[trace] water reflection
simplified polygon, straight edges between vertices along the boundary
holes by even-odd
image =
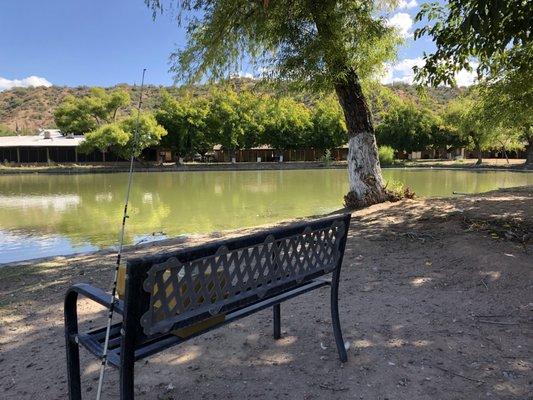
[[[339,208],[347,188],[346,172],[342,170],[307,170],[303,171],[257,171],[136,173],[133,183],[126,241],[130,243],[156,238],[258,225],[295,217],[329,212]],[[126,174],[85,174],[81,175],[24,175],[0,176],[0,262],[4,262],[56,254],[65,254],[110,246],[116,243],[127,179]],[[385,170],[385,178],[402,181],[409,185],[421,196],[449,196],[453,191],[469,193],[487,191],[494,188],[533,184],[533,174],[506,172],[481,172],[438,170],[395,170]]]

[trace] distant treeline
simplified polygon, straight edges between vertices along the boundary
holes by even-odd
[[[216,144],[229,151],[267,146],[280,150],[311,148],[324,152],[342,146],[347,142],[346,128],[341,108],[333,94],[290,94],[284,91],[259,90],[249,85],[226,84],[174,89],[160,89],[156,99],[152,98],[151,110],[144,112],[141,119],[143,123],[139,144],[142,148],[157,146],[172,150],[175,157],[188,157],[209,152]],[[378,145],[391,147],[397,154],[418,151],[432,151],[437,156],[445,157],[447,153],[462,147],[474,149],[516,149],[524,146],[519,133],[500,126],[480,127],[471,122],[476,104],[476,88],[469,90],[443,107],[423,96],[417,99],[376,83],[365,86],[374,118]],[[131,139],[135,120],[130,92],[118,87],[112,91],[96,88],[81,96],[67,96],[54,113],[56,125],[64,132],[87,135],[84,147],[88,152],[97,149],[103,151],[112,150],[119,154],[126,154],[132,147]]]
[[[4,125],[5,134],[34,134],[40,128],[55,128],[54,111],[65,99],[69,95],[80,97],[90,95],[91,88],[86,86],[74,87],[52,86],[48,87],[14,88],[0,92],[0,125]],[[444,87],[430,88],[421,97],[415,86],[399,83],[385,86],[401,98],[409,99],[419,104],[424,104],[435,112],[443,108],[460,93],[461,89]],[[150,111],[155,110],[161,103],[161,93],[163,89],[175,96],[180,96],[185,90],[193,96],[203,96],[209,93],[215,87],[220,87],[224,85],[208,83],[191,86],[186,89],[172,86],[158,86],[150,85],[145,87],[143,109]],[[288,89],[283,87],[272,87],[265,85],[260,81],[244,78],[233,78],[223,84],[238,92],[243,91],[252,91],[256,93],[266,93],[272,95],[279,95],[283,93],[288,93]],[[116,89],[121,89],[128,93],[133,100],[138,99],[140,86],[121,84],[104,90],[110,92]],[[309,104],[322,95],[310,91],[290,95],[297,100]]]

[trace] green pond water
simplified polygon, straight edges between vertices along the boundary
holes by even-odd
[[[323,170],[249,171],[136,173],[134,177],[126,239],[128,244],[194,233],[202,233],[269,223],[291,218],[330,212],[341,207],[343,196],[347,190],[347,172],[343,169]],[[50,175],[0,175],[0,263],[10,262],[39,257],[89,251],[116,245],[127,181],[127,174],[112,174]],[[386,179],[401,181],[408,185],[420,196],[450,196],[453,192],[476,193],[499,188],[533,184],[533,174],[528,172],[439,170],[387,169],[383,171]]]

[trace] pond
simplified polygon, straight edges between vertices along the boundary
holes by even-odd
[[[126,238],[128,244],[188,234],[203,233],[259,225],[297,217],[331,212],[341,207],[343,196],[347,190],[347,172],[343,169],[322,169],[314,170],[135,173]],[[0,263],[57,255],[63,255],[94,250],[116,245],[128,174],[112,174],[49,175],[43,174],[0,176]],[[408,185],[420,196],[450,196],[453,192],[474,193],[505,187],[533,184],[533,173],[504,171],[481,171],[410,169],[385,169],[385,178],[403,182]]]

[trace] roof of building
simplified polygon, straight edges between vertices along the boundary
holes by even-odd
[[[0,147],[77,147],[84,139],[83,135],[69,136],[63,136],[59,129],[41,129],[38,135],[28,136],[8,136],[0,137]]]
[[[261,145],[259,146],[253,147],[248,150],[274,150],[274,148],[269,145]],[[217,144],[213,146],[213,150],[216,151],[227,150],[226,148],[225,150],[221,144]]]

